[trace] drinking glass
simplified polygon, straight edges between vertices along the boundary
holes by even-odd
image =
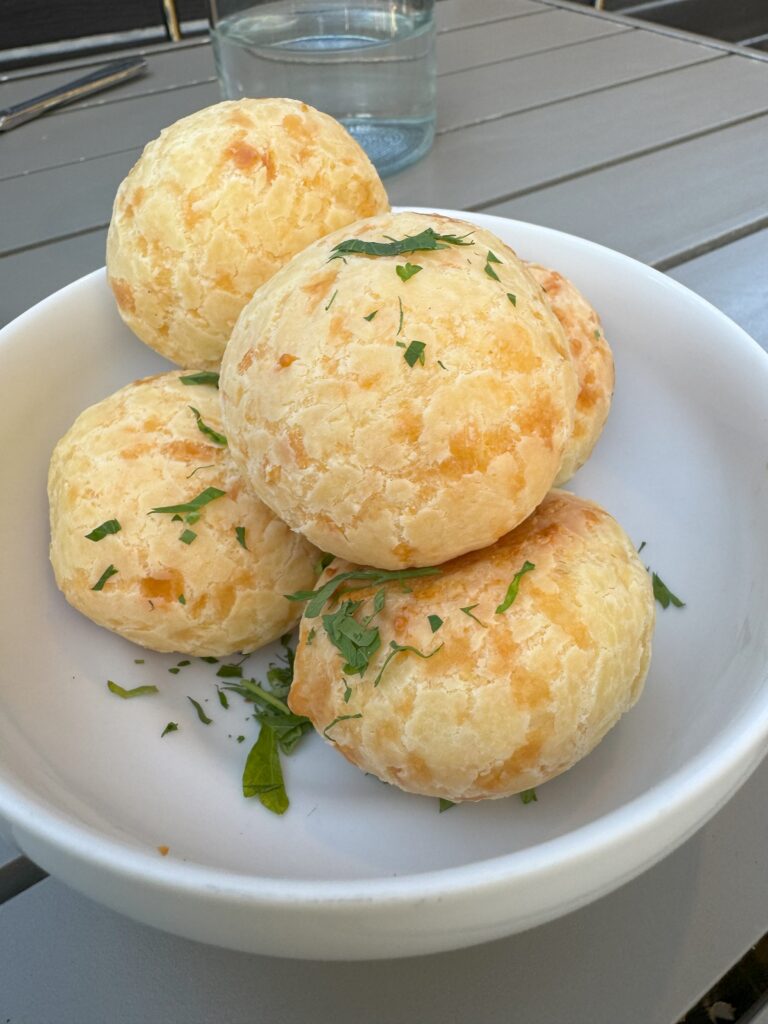
[[[209,0],[212,44],[223,97],[289,97],[304,101],[338,119],[366,151],[381,175],[391,174],[420,158],[432,145],[435,127],[435,89],[434,0],[267,0]]]

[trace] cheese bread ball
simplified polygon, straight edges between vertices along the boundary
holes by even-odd
[[[291,257],[315,239],[354,220],[389,210],[387,194],[366,154],[337,121],[305,104],[290,99],[245,99],[219,103],[177,121],[149,144],[117,192],[107,242],[107,272],[122,318],[140,339],[178,365],[216,369],[236,318],[255,290]]]
[[[293,626],[302,608],[282,596],[313,584],[318,553],[301,537],[293,533],[243,487],[227,447],[222,445],[219,393],[215,387],[181,384],[182,373],[175,372],[136,381],[83,412],[54,450],[48,480],[51,532],[50,555],[57,583],[69,602],[87,617],[138,644],[154,650],[217,656],[255,649],[274,640]],[[149,513],[151,509],[196,501],[199,518],[191,511]]]
[[[603,429],[609,413],[614,387],[614,367],[612,353],[604,335],[599,315],[572,282],[557,272],[535,263],[528,263],[527,267],[545,291],[548,301],[565,331],[578,380],[578,394],[572,435],[567,442],[555,484],[562,485],[587,461]]]
[[[372,613],[377,584],[327,603],[322,617],[303,618],[289,703],[295,713],[309,716],[318,731],[359,768],[407,791],[457,801],[504,797],[536,786],[567,770],[588,753],[640,696],[649,665],[655,613],[651,582],[628,537],[610,515],[596,505],[565,492],[552,491],[530,518],[491,547],[444,564],[439,575],[407,579],[408,593],[397,581],[385,585],[385,607],[369,622],[380,631],[379,648],[364,634],[357,639],[374,653],[363,676],[344,672],[345,657],[328,637],[355,633],[330,616],[352,598],[362,604],[353,614],[359,622]],[[354,567],[337,560],[326,572],[317,586]],[[392,643],[415,650],[393,650]]]
[[[260,289],[241,315],[224,356],[221,382],[225,422],[237,463],[254,492],[291,526],[327,552],[358,562],[386,568],[431,565],[494,542],[530,514],[551,487],[572,429],[577,384],[564,333],[541,290],[511,249],[489,232],[439,215],[408,212],[381,216],[354,225],[309,246]],[[351,237],[381,244],[418,235],[431,247],[397,255],[352,253],[331,259],[335,247]]]

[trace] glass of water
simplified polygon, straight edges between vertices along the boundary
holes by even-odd
[[[420,158],[432,145],[435,127],[434,0],[266,0],[209,0],[212,41],[219,80],[225,98],[258,97],[284,97],[302,100],[338,119],[364,148],[381,175],[392,174]]]

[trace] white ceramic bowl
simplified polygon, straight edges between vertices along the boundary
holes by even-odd
[[[687,603],[685,610],[660,610],[651,672],[641,701],[585,762],[539,790],[539,802],[525,806],[517,799],[461,806],[439,815],[436,801],[405,795],[359,772],[312,735],[286,764],[291,809],[280,819],[239,795],[242,764],[257,729],[234,694],[229,712],[219,707],[213,684],[215,667],[199,663],[169,675],[178,658],[146,653],[78,616],[56,591],[47,559],[46,470],[51,447],[81,410],[135,377],[163,370],[164,363],[130,335],[118,318],[101,270],[47,299],[1,332],[0,375],[5,384],[0,420],[4,448],[0,529],[4,563],[0,583],[0,813],[17,845],[47,870],[80,891],[145,923],[206,942],[280,956],[331,958],[393,957],[456,948],[513,933],[565,913],[609,891],[661,858],[708,819],[757,765],[768,733],[768,463],[768,357],[735,324],[682,286],[622,255],[552,230],[471,213],[465,217],[494,231],[525,256],[556,267],[574,279],[600,310],[617,362],[614,410],[593,458],[572,483],[575,490],[604,504],[644,548],[645,559]],[[106,690],[107,677],[128,686],[154,681],[161,695],[123,702]],[[185,695],[204,701],[214,725],[200,725]],[[248,664],[257,676],[270,658],[260,654]],[[167,721],[179,721],[180,730],[160,740]]]

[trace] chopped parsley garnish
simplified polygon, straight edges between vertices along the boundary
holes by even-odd
[[[199,513],[200,509],[212,501],[225,496],[226,492],[215,487],[208,487],[190,501],[173,505],[157,507],[151,509],[149,514],[157,513],[168,514],[192,514]],[[187,518],[187,522],[192,521]]]
[[[520,570],[514,576],[509,586],[502,602],[496,609],[496,614],[502,614],[509,608],[516,599],[522,577],[535,568],[534,564],[526,560]]]
[[[114,565],[110,564],[104,571],[96,583],[91,589],[94,591],[99,591],[103,590],[105,583],[113,576],[119,572]]]
[[[240,743],[244,742],[245,738],[245,736],[243,735],[239,735],[236,739],[238,743]]]
[[[241,664],[223,664],[217,671],[216,676],[222,678],[242,678],[243,674]]]
[[[178,596],[178,602],[182,605],[186,605],[186,599],[184,594],[183,593],[179,595]]]
[[[360,719],[364,716],[359,711],[358,713],[338,716],[324,728],[323,735],[329,738],[328,735],[329,730],[341,722],[351,720]]]
[[[656,572],[652,572],[652,578],[653,594],[656,601],[666,610],[671,603],[675,607],[680,608],[685,607],[685,603],[674,594],[661,579]]]
[[[128,699],[140,696],[158,693],[159,691],[157,687],[153,685],[148,685],[140,686],[130,689],[126,689],[111,680],[107,680],[107,688],[114,694],[124,699]]]
[[[398,276],[404,283],[421,271],[423,269],[421,266],[412,264],[407,262],[403,265],[399,265],[395,268]]]
[[[145,663],[145,659],[134,659],[134,663],[137,664],[143,664]]]
[[[334,559],[335,555],[328,553],[322,553],[320,558],[314,567],[316,573],[321,574]]]
[[[161,734],[161,738],[162,738],[169,733],[176,731],[178,731],[178,723],[172,722],[168,722]]]
[[[180,377],[180,382],[186,385],[207,385],[219,388],[219,373],[212,371],[201,371],[195,373]]]
[[[201,656],[200,660],[206,663],[211,664],[217,664],[219,659],[215,657],[211,656]]]
[[[460,608],[460,611],[467,615],[468,617],[472,619],[485,628],[488,628],[486,623],[484,623],[472,613],[474,608],[478,607],[478,603],[473,604],[473,605]]]
[[[177,663],[177,667],[186,667],[190,665],[192,663],[188,660],[183,660]]]
[[[331,307],[338,293],[338,290],[335,290],[328,303],[324,308],[325,311],[328,311]]]
[[[442,361],[438,359],[437,362],[440,367],[444,370],[447,370],[447,368],[443,363]]]
[[[168,669],[168,672],[172,674],[179,674],[180,670],[178,667],[172,667]]]
[[[236,526],[234,529],[237,541],[245,550],[249,550],[248,549],[245,538],[246,532],[246,528],[243,526]]]
[[[101,540],[108,535],[116,534],[121,531],[121,526],[117,519],[111,519],[106,521],[86,535],[86,539],[96,542]]]
[[[502,263],[498,256],[495,256],[488,248],[488,253],[485,259],[485,264],[484,269],[489,278],[493,278],[496,281],[500,281],[499,275],[490,263]]]
[[[358,239],[348,239],[333,247],[331,259],[340,258],[347,254],[356,254],[372,256],[397,256],[419,251],[432,251],[446,248],[450,245],[466,246],[475,244],[464,240],[469,236],[444,235],[438,234],[431,228],[427,228],[417,234],[397,240],[393,239],[387,242],[374,242]]]
[[[533,788],[523,791],[519,795],[521,800],[523,804],[528,804],[533,802],[537,802],[537,796],[535,788]]]
[[[311,646],[313,641],[316,634],[316,630],[315,627],[312,627],[307,634],[307,638],[306,642],[307,646]]]
[[[189,406],[195,418],[198,429],[215,443],[221,446],[227,446],[228,442],[225,435],[217,431],[205,423],[200,413],[195,407]]]
[[[262,724],[257,741],[249,752],[244,768],[242,782],[243,794],[246,798],[257,797],[263,806],[275,814],[281,815],[289,808],[289,802],[285,787],[280,760],[277,737],[272,728],[266,724]]]
[[[189,529],[185,529],[180,535],[179,538],[184,544],[189,545],[196,539],[197,535],[195,532]]]
[[[594,333],[595,340],[600,340],[601,334],[600,330],[596,329],[595,328]]]
[[[400,334],[402,330],[404,317],[404,312],[403,307],[402,300],[400,296],[398,296],[399,310],[399,320],[398,329],[396,335]]]
[[[359,582],[363,584],[363,588],[379,586],[386,583],[439,574],[441,570],[435,566],[390,571],[375,569],[358,569],[338,574],[317,589],[308,591],[298,591],[292,594],[284,595],[290,601],[308,601],[304,614],[305,618],[313,618],[319,615],[323,607],[343,584],[351,582]]]
[[[439,798],[439,813],[442,813],[450,809],[455,806],[456,803],[444,798]]]
[[[425,363],[425,353],[426,343],[416,340],[412,340],[408,346],[404,353],[404,359],[412,369],[417,361],[423,366]]]
[[[174,514],[172,517],[171,522],[179,521],[180,523],[182,520],[182,516],[178,515],[179,514]]]
[[[227,697],[225,693],[217,685],[216,689],[220,705],[225,709],[229,709],[229,702]]]
[[[206,725],[212,724],[212,719],[208,717],[199,702],[188,696],[187,698],[195,709],[200,722]]]
[[[397,347],[399,347],[403,349],[407,348],[406,347],[405,343],[400,341],[396,342]]]
[[[507,293],[507,297],[510,302],[511,302],[513,306],[516,306],[517,302],[517,298],[515,294],[511,293]]]
[[[642,551],[646,545],[646,541],[644,540],[643,540],[637,550],[638,554],[642,552]]]
[[[347,704],[352,695],[352,691],[351,687],[347,684],[343,696],[343,700],[345,704]]]
[[[373,311],[370,314],[366,315],[363,319],[369,322],[373,321],[373,320],[376,316],[378,312],[378,309]]]
[[[412,653],[424,660],[428,660],[438,653],[445,646],[442,643],[432,651],[427,654],[410,645],[400,645],[394,641],[390,641],[390,645],[391,651],[387,656],[380,670],[373,683],[374,687],[378,686],[390,661],[400,653]]]
[[[322,616],[323,626],[330,641],[340,652],[344,660],[342,672],[347,675],[363,674],[368,667],[371,659],[381,644],[380,629],[359,623],[354,615],[363,602],[343,601],[335,612]]]
[[[428,620],[433,634],[439,630],[443,624],[444,620],[435,614],[428,615]]]

